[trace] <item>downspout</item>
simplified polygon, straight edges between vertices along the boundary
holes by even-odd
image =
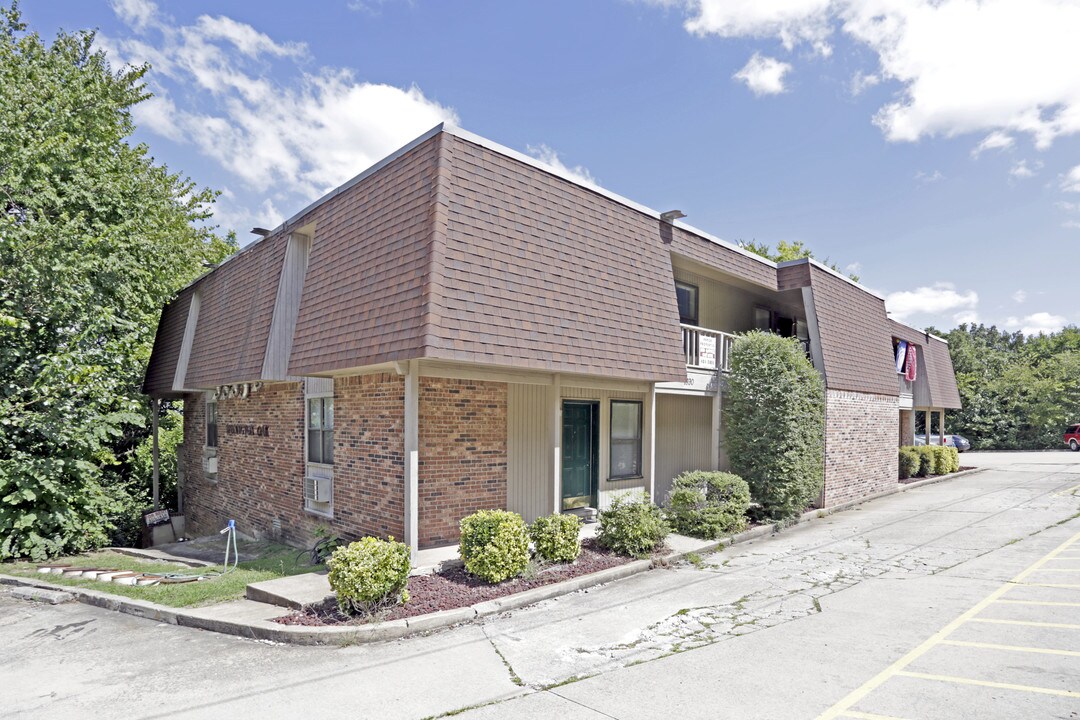
[[[157,511],[160,506],[160,470],[159,447],[159,423],[160,401],[157,397],[151,400],[152,422],[152,488],[153,510]]]

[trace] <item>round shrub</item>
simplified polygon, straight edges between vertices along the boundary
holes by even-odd
[[[740,477],[731,473],[702,471],[692,471],[683,473],[674,479],[667,501],[666,517],[674,532],[704,539],[714,539],[739,532],[745,528],[747,511],[750,504],[750,494],[748,484]]]
[[[529,528],[529,535],[533,543],[537,557],[552,562],[571,562],[577,558],[581,551],[581,544],[579,535],[581,519],[571,514],[554,514],[537,518]]]
[[[797,340],[754,330],[737,338],[732,347],[729,393],[724,405],[726,425],[725,438],[733,471],[748,482],[754,500],[760,503],[764,516],[774,519],[793,517],[804,511],[821,491],[824,477],[824,429],[825,395],[823,382]]]
[[[959,451],[954,447],[947,447],[948,467],[946,471],[950,473],[960,471]]]
[[[935,473],[935,455],[932,446],[927,446],[923,445],[914,448],[919,457],[920,463],[916,475],[920,477],[926,477]]]
[[[662,546],[664,539],[669,533],[670,529],[662,514],[661,510],[650,502],[647,492],[622,494],[613,500],[610,508],[599,513],[599,527],[596,537],[597,542],[602,546],[620,554],[644,559]]]
[[[374,537],[365,537],[360,540],[335,549],[328,562],[329,572],[328,580],[336,594],[339,607],[343,613],[371,615],[379,611],[408,601],[407,583],[411,565],[410,547],[391,538],[385,541]]]
[[[491,583],[497,583],[522,574],[529,562],[529,539],[526,524],[519,514],[503,510],[481,510],[460,520],[460,554],[468,572]]]
[[[918,472],[920,464],[920,457],[915,447],[911,446],[907,446],[899,448],[899,475],[900,479],[907,479],[915,476]]]

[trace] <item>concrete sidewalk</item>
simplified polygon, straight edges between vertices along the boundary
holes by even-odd
[[[812,718],[1070,534],[1080,530],[1073,487],[1080,484],[1080,457],[1063,454],[1053,458],[996,459],[996,469],[912,490],[704,557],[704,563],[658,570],[427,636],[337,649],[281,646],[151,623],[81,605],[31,605],[0,596],[0,680],[5,688],[5,715],[16,717],[215,717],[236,712],[264,716],[422,718],[476,706],[461,717],[665,717]],[[65,673],[52,672],[62,656]]]

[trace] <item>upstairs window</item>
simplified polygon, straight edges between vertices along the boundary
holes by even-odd
[[[699,326],[698,298],[698,287],[694,285],[679,281],[675,282],[678,306],[680,317],[680,323]]]
[[[334,400],[332,396],[324,397],[309,397],[307,401],[307,443],[308,447],[307,456],[308,462],[329,465],[333,464],[333,448]]]
[[[640,477],[642,472],[642,402],[636,401],[611,400],[610,432],[610,478],[619,478]]]

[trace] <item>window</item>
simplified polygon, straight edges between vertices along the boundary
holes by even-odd
[[[680,323],[699,326],[698,299],[698,287],[692,284],[676,281],[676,289],[677,299],[680,317]]]
[[[218,429],[217,406],[217,401],[211,394],[206,397],[205,411],[206,409],[206,447],[215,449],[218,445]]]
[[[610,434],[610,478],[637,477],[641,475],[642,457],[642,402],[636,401],[611,400]]]
[[[333,463],[333,423],[334,401],[333,396],[309,398],[307,402],[307,422],[308,462],[329,465]]]

